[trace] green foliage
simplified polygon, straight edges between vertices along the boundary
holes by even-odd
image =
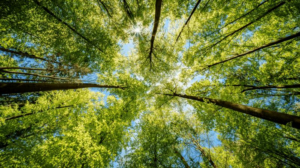
[[[152,49],[151,42],[155,18],[158,14],[156,3],[161,1],[121,0],[50,0],[1,0],[0,8],[0,88],[9,82],[24,83],[96,83],[107,88],[94,91],[85,89],[41,92],[21,94],[0,94],[0,167],[7,167],[248,167],[300,167],[300,138],[299,129],[293,128],[292,123],[282,124],[271,119],[264,120],[264,113],[255,117],[224,105],[217,105],[210,100],[217,100],[288,114],[295,118],[299,117],[300,52],[299,43],[300,4],[298,0],[281,1],[235,0],[202,0],[197,8],[192,12],[198,0],[162,0],[159,22]],[[134,46],[128,55],[123,55],[123,45],[129,43]],[[197,98],[188,100],[187,96]],[[119,86],[112,89],[108,86]]]

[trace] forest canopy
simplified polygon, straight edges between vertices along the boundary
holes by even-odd
[[[246,167],[292,168],[300,166],[300,4],[299,0],[155,0],[25,0],[0,0],[0,167],[158,167],[215,167],[237,168]]]

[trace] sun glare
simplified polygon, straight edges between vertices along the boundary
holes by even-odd
[[[142,24],[140,23],[136,23],[138,24],[133,25],[130,30],[130,32],[136,35],[141,34],[143,31]]]
[[[133,30],[133,32],[137,34],[141,33],[141,28],[139,27],[135,27]]]

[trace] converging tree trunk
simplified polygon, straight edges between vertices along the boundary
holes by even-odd
[[[174,151],[176,154],[181,160],[185,167],[186,168],[190,168],[190,167],[185,159],[179,151],[174,147]]]
[[[267,86],[254,86],[250,88],[246,89],[245,88],[242,92],[248,91],[251,90],[267,89],[277,88],[281,89],[279,88],[300,88],[300,84],[295,84],[291,85],[281,85],[275,86],[271,85]]]
[[[103,85],[87,83],[0,83],[0,94],[20,93],[33,92],[44,91],[63,90],[72,89],[87,88],[91,87],[100,88],[116,88],[123,89],[127,87],[121,86],[107,85]]]
[[[183,26],[179,34],[176,39],[176,43],[178,41],[180,37],[182,32],[183,32],[183,30],[188,23],[194,13],[199,5],[201,1],[202,0],[198,0],[191,13]]]
[[[207,153],[200,145],[193,137],[192,140],[197,149],[201,152],[202,156],[203,156],[208,160],[212,167],[217,168],[216,164],[214,162],[211,158],[210,154]]]
[[[155,17],[153,29],[150,43],[150,49],[148,58],[150,61],[150,68],[151,70],[152,60],[152,55],[154,47],[154,43],[156,35],[158,28],[161,12],[162,0],[156,0],[155,9]]]
[[[31,115],[33,115],[33,114],[42,112],[44,111],[37,111],[39,112],[34,112],[23,114],[10,117],[6,118],[5,121],[12,120],[20,118]],[[67,105],[69,106],[65,106],[57,107],[52,109],[48,109],[48,110],[59,109],[71,107],[73,107],[73,105]]]
[[[39,6],[47,13],[57,20],[58,21],[66,26],[76,34],[86,41],[88,43],[92,45],[100,51],[103,52],[103,50],[101,49],[96,45],[89,39],[86,37],[81,33],[75,29],[66,22],[64,21],[51,11],[45,6],[42,5],[38,0],[34,0],[35,3]]]
[[[163,95],[170,96],[174,96],[192,100],[200,101],[201,102],[212,103],[216,105],[237,111],[257,117],[263,119],[280,124],[287,125],[285,124],[291,123],[291,126],[297,129],[300,129],[300,117],[298,116],[281,113],[274,111],[263,109],[248,106],[230,102],[216,99],[206,98],[193,96],[180,94],[172,93],[174,94],[165,94]]]
[[[276,40],[278,41],[271,42],[262,46],[256,48],[252,50],[245,52],[241,54],[236,55],[232,57],[226,59],[222,61],[217,62],[206,66],[208,68],[209,68],[216,65],[221,64],[234,59],[245,56],[246,55],[250,54],[257,51],[267,47],[273,46],[273,45],[281,43],[285,41],[287,41],[300,36],[300,32],[299,32],[295,34],[292,34],[292,35]]]
[[[218,44],[225,40],[229,37],[232,36],[237,33],[241,31],[254,23],[258,21],[262,18],[266,16],[270,13],[275,10],[281,6],[285,4],[285,2],[280,2],[280,3],[268,10],[264,13],[258,17],[254,20],[245,25],[234,31],[222,38],[220,40],[213,44],[209,46],[210,49],[217,45]]]

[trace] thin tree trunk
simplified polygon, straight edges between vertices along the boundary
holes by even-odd
[[[217,167],[213,160],[212,160],[210,155],[206,153],[206,152],[193,137],[192,140],[197,149],[199,150],[204,157],[208,159],[212,167],[217,168]]]
[[[100,51],[103,52],[103,50],[98,47],[90,40],[84,36],[75,29],[69,25],[69,24],[65,22],[60,18],[52,12],[47,8],[41,4],[38,0],[34,0],[35,3],[39,6],[46,12],[53,17],[58,21],[66,26],[76,34],[86,41],[87,42],[92,45]]]
[[[36,112],[30,112],[32,113],[28,113],[19,115],[6,118],[5,121],[11,120],[19,118],[30,115],[38,113]],[[58,109],[70,107],[73,107],[73,105],[68,105],[70,106],[63,106],[54,108],[54,109]],[[47,109],[50,110],[54,110],[52,109]],[[40,111],[38,112],[42,112],[44,111]]]
[[[123,0],[124,8],[125,11],[128,17],[133,21],[134,21],[134,16],[126,0]]]
[[[28,53],[27,52],[15,51],[9,49],[3,48],[1,45],[0,50],[6,52],[7,52],[18,55],[20,56],[29,58],[34,59],[39,59],[39,60],[51,62],[60,64],[60,62],[53,61],[49,60],[39,57],[36,56]]]
[[[150,45],[150,50],[148,58],[150,61],[150,68],[151,70],[152,60],[152,54],[154,46],[154,43],[156,35],[158,28],[160,17],[161,12],[162,0],[156,0],[155,9],[155,17],[153,29],[150,43],[151,47]]]
[[[280,124],[287,125],[285,124],[291,123],[292,128],[300,129],[300,117],[298,116],[282,113],[277,112],[264,109],[257,108],[239,104],[221,100],[208,98],[199,97],[187,95],[185,95],[173,93],[174,94],[165,94],[163,95],[181,97],[187,99],[194,100],[207,103],[212,103],[219,106],[224,107],[229,109],[247,114],[263,119]]]
[[[112,17],[108,9],[105,4],[105,3],[100,0],[98,0],[99,6],[101,10],[101,5],[99,4],[103,4],[102,5],[106,11],[109,17]]]
[[[51,71],[49,69],[39,68],[35,68],[21,67],[0,67],[0,71],[2,69],[19,69],[28,70],[32,70],[47,71]]]
[[[199,5],[201,1],[202,0],[198,0],[191,13],[183,26],[178,36],[177,35],[176,43],[178,41],[180,37],[183,30],[188,23],[195,11]]]
[[[272,86],[274,85],[266,86],[255,86],[251,88],[245,89],[241,92],[243,92],[251,90],[265,89],[278,88],[300,88],[300,84],[294,84],[292,85],[284,85]]]
[[[289,36],[288,36],[284,38],[282,38],[274,42],[269,43],[262,46],[246,52],[229,58],[222,61],[218,62],[208,65],[205,66],[208,68],[209,68],[216,65],[227,62],[228,61],[244,56],[252,53],[256,51],[260,50],[264,48],[269,47],[273,45],[278,44],[282,42],[287,41],[300,36],[300,32],[297,33]]]
[[[23,79],[9,78],[0,78],[0,80],[5,81],[20,81],[35,82],[50,82],[52,81],[41,80],[37,80]]]
[[[73,79],[67,78],[55,77],[51,76],[41,75],[32,73],[18,72],[12,71],[0,70],[0,72],[2,72],[14,74],[15,74],[30,75],[40,77],[49,78],[54,79],[67,80],[71,80]]]
[[[274,7],[270,9],[260,16],[254,20],[247,24],[232,32],[224,37],[220,40],[213,44],[208,47],[211,48],[212,48],[218,44],[225,40],[229,37],[235,34],[236,33],[241,31],[254,23],[258,21],[262,18],[270,13],[274,10],[285,4],[285,2],[282,2],[278,4]]]
[[[180,158],[185,167],[186,168],[190,168],[190,167],[185,159],[178,150],[174,147],[174,151]]]
[[[231,24],[247,16],[253,12],[255,10],[256,10],[262,5],[268,1],[269,0],[265,0],[265,1],[261,3],[253,9],[246,13],[234,20],[228,23],[221,28],[222,29]]]
[[[72,89],[87,88],[91,87],[100,88],[115,88],[124,89],[127,87],[121,86],[107,85],[103,85],[87,83],[0,83],[0,93],[4,94],[17,93],[35,92],[44,91],[63,90]]]

